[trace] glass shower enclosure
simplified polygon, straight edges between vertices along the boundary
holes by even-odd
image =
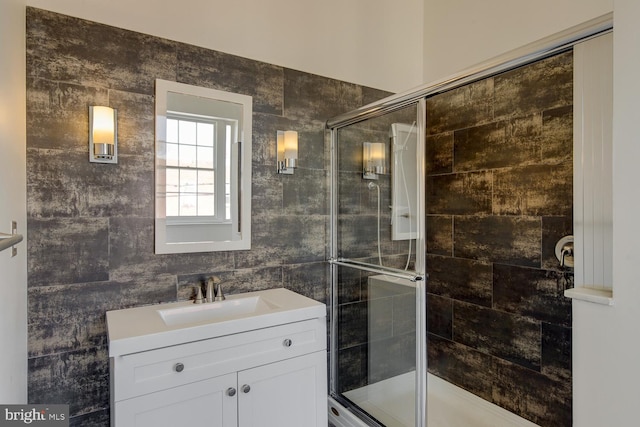
[[[330,396],[367,425],[383,425],[389,427],[406,427],[423,426],[426,412],[426,324],[424,190],[424,133],[425,101],[413,101],[406,105],[398,104],[330,125],[332,154],[331,215],[331,251],[330,262],[332,271]]]

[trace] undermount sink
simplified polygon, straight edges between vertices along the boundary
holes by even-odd
[[[226,300],[196,304],[191,301],[167,303],[110,311],[106,312],[110,357],[114,357],[148,350],[154,348],[167,347],[195,341],[223,336],[326,316],[326,305],[319,302],[283,288],[228,295]]]
[[[166,325],[173,326],[206,321],[218,321],[231,319],[239,316],[264,314],[281,307],[273,303],[268,302],[266,299],[260,296],[248,296],[250,297],[238,298],[200,304],[193,304],[176,307],[156,310]]]

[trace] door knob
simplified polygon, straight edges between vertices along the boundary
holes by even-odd
[[[251,389],[252,388],[248,385],[247,384],[243,385],[241,389],[243,393],[249,393]]]
[[[231,397],[235,396],[236,392],[236,389],[232,387],[231,387],[227,389],[226,394]]]

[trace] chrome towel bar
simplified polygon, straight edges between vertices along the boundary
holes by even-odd
[[[19,243],[23,240],[23,235],[17,233],[17,223],[14,221],[12,221],[12,234],[0,233],[0,252],[10,247],[12,247]],[[15,247],[12,256],[16,256],[16,251]]]

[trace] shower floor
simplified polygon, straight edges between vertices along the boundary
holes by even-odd
[[[537,425],[478,397],[438,377],[428,374],[428,395],[427,410],[429,427],[537,427]],[[413,427],[415,423],[414,396],[414,371],[344,393],[347,398],[381,422],[387,427]]]

